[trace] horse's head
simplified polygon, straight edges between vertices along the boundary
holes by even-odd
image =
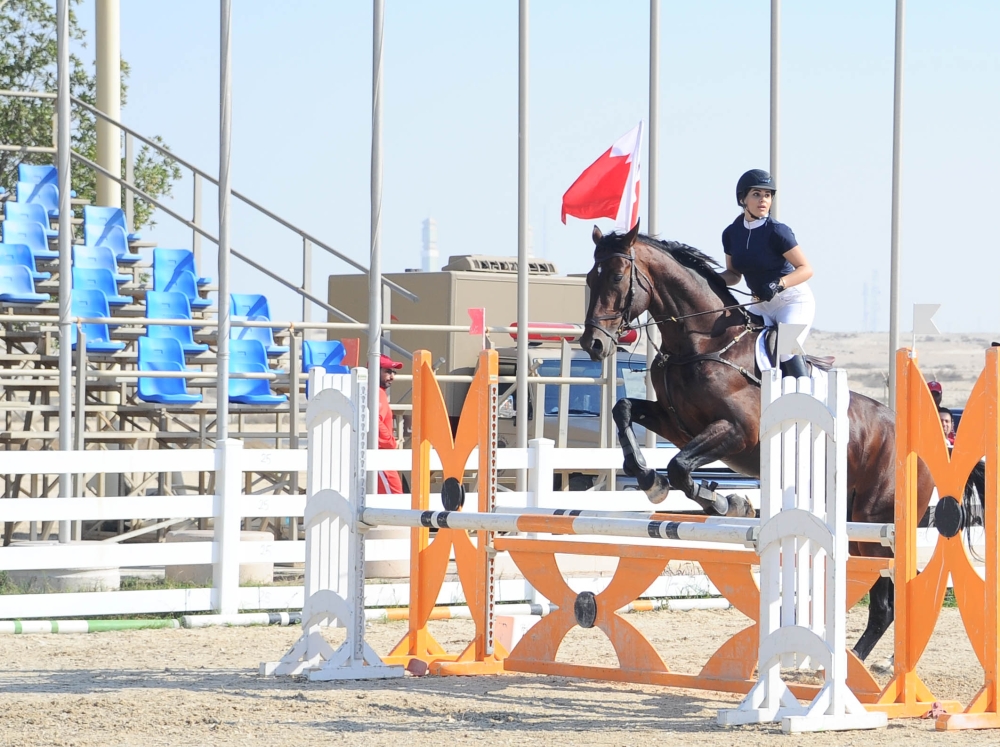
[[[648,287],[639,280],[646,275],[636,266],[636,243],[639,233],[638,222],[632,230],[624,234],[616,233],[604,235],[596,225],[591,236],[595,244],[594,265],[586,279],[590,292],[585,331],[580,341],[581,347],[588,352],[592,360],[598,361],[611,354],[617,342],[619,330],[647,309],[649,300]]]

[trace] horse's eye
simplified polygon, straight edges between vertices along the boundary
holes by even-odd
[[[621,282],[623,280],[624,276],[623,274],[617,274],[613,276],[613,281],[617,283],[617,282]]]

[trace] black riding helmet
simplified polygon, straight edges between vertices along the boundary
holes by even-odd
[[[760,188],[770,190],[772,194],[776,193],[776,187],[773,179],[769,172],[759,169],[753,169],[746,172],[739,178],[736,189],[736,195],[738,204],[743,208],[743,201],[748,193],[755,188]]]

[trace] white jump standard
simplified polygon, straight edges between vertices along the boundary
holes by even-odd
[[[757,542],[760,559],[760,620],[758,682],[737,709],[720,711],[717,719],[722,726],[780,721],[785,732],[879,728],[888,724],[884,713],[869,713],[847,686],[846,619],[846,564],[848,553],[846,475],[850,426],[847,413],[850,396],[845,371],[832,371],[825,398],[817,379],[782,379],[776,370],[763,378],[760,430],[761,456],[761,524]],[[812,667],[824,671],[825,685],[810,704],[803,706],[780,677],[782,664],[795,665],[795,657],[808,657]]]

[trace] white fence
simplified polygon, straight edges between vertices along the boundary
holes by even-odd
[[[0,501],[0,521],[35,521],[152,520],[181,517],[213,519],[215,529],[212,541],[173,543],[73,543],[0,548],[0,571],[120,567],[127,576],[130,569],[171,565],[213,565],[213,587],[199,588],[11,594],[0,594],[0,619],[18,619],[152,613],[235,612],[239,610],[299,610],[303,603],[303,586],[239,586],[238,565],[265,562],[288,564],[305,562],[305,541],[240,542],[240,527],[245,517],[302,517],[305,507],[305,495],[244,495],[243,472],[306,472],[307,451],[244,449],[239,441],[230,441],[215,450],[159,450],[59,452],[0,452],[0,474],[115,474],[135,472],[216,472],[217,495],[35,498]],[[501,449],[498,453],[499,470],[528,469],[531,491],[499,493],[499,507],[631,511],[648,511],[651,507],[642,491],[552,491],[552,473],[561,470],[620,468],[622,456],[618,449],[557,449],[542,439],[526,449]],[[703,576],[662,576],[643,594],[647,597],[699,596],[715,591]],[[365,605],[376,608],[408,605],[410,585],[405,582],[366,584]],[[367,561],[408,561],[409,539],[385,539],[366,542]],[[497,587],[498,602],[533,601],[534,592],[521,578],[501,575]],[[410,469],[411,457],[409,450],[366,452],[369,469]],[[600,573],[579,573],[569,581],[574,590],[600,592],[609,580]],[[409,508],[410,496],[370,495],[366,505],[375,508]],[[458,583],[444,583],[437,604],[461,604],[465,600]],[[676,449],[643,450],[648,465],[665,469]],[[692,510],[696,506],[675,490],[658,510]],[[936,531],[922,530],[921,545],[934,546]],[[756,506],[759,491],[735,491],[746,494]],[[472,453],[468,466],[474,471],[478,454]],[[475,493],[466,498],[475,503]]]

